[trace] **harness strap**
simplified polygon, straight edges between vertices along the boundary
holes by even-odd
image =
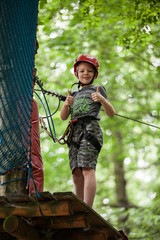
[[[64,144],[68,143],[69,142],[70,142],[73,130],[73,126],[74,122],[75,122],[79,119],[73,119],[75,120],[70,120],[66,129],[63,135],[59,140],[60,141],[64,141]],[[68,139],[65,139],[66,138]]]
[[[75,119],[70,121],[69,121],[68,125],[64,133],[60,139],[58,139],[55,137],[53,135],[53,138],[50,132],[49,132],[45,126],[41,125],[41,128],[55,141],[62,145],[67,144],[71,139],[72,134],[73,130],[73,125],[75,121],[76,123],[77,119]]]
[[[79,148],[80,144],[72,140],[71,139],[73,131],[74,125],[74,123],[78,121],[78,123],[82,125],[84,128],[84,130],[79,142],[80,142],[83,137],[87,140],[95,147],[98,152],[100,152],[101,148],[101,145],[98,140],[96,136],[88,131],[86,129],[86,122],[82,121],[83,120],[73,119],[75,120],[70,120],[66,129],[64,133],[60,139],[58,139],[55,137],[54,136],[52,137],[51,133],[48,131],[46,127],[41,124],[41,128],[55,141],[62,145],[67,144],[68,144],[69,147],[71,143],[72,144],[78,148]],[[88,118],[88,119],[90,122],[92,118]]]
[[[87,140],[95,147],[98,152],[100,152],[101,148],[102,147],[97,138],[95,135],[86,130],[86,123],[91,121],[93,118],[90,117],[90,118],[85,119],[87,120],[86,122],[82,120],[83,119],[78,120],[78,123],[82,125],[84,129],[83,132],[83,133],[80,138],[79,141],[79,142],[81,141],[83,137]],[[68,145],[72,144],[77,148],[81,147],[80,146],[80,144],[72,140],[70,141],[68,141]]]
[[[96,148],[99,153],[100,151],[102,146],[100,144],[96,136],[93,134],[87,131],[86,131],[84,135],[85,138]]]

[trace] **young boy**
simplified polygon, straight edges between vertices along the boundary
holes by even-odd
[[[107,95],[104,87],[100,86],[93,86],[93,81],[97,78],[98,74],[98,69],[99,65],[97,59],[91,56],[87,55],[81,55],[76,61],[74,65],[74,73],[76,77],[79,81],[78,84],[81,89],[71,94],[68,90],[68,95],[61,110],[60,116],[62,120],[66,120],[71,113],[71,120],[78,119],[74,123],[73,133],[71,139],[69,143],[69,154],[70,166],[75,189],[75,194],[82,200],[91,207],[92,207],[96,191],[96,180],[95,173],[98,156],[101,148],[103,144],[103,134],[99,125],[98,120],[100,120],[100,110],[102,105],[105,112],[109,117],[114,117],[114,109],[107,99]]]

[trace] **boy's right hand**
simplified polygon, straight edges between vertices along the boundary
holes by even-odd
[[[71,106],[73,103],[73,99],[74,99],[69,90],[68,91],[68,95],[65,101],[65,106]]]

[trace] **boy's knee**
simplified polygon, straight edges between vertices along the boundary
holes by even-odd
[[[95,170],[91,168],[83,168],[82,173],[83,171],[83,175],[84,177],[87,176],[85,177],[92,175],[96,174],[95,173]]]
[[[76,183],[80,182],[81,179],[83,179],[82,170],[80,168],[76,168],[76,170],[75,168],[72,174],[72,177],[75,184],[78,184]]]

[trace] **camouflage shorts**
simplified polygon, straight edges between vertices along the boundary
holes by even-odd
[[[84,128],[89,132],[96,136],[101,146],[103,145],[103,134],[101,129],[97,120],[92,120],[88,123],[84,123],[86,124],[84,126],[78,123],[74,126],[71,142],[69,146],[69,154],[70,166],[72,173],[75,168],[89,168],[96,169],[96,166],[99,153],[97,149],[83,136]]]

